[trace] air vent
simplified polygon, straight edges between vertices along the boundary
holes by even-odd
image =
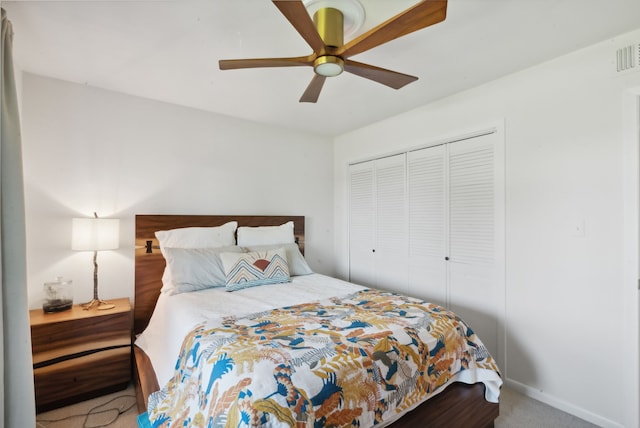
[[[640,44],[636,43],[636,44],[629,45],[621,48],[617,50],[616,55],[616,69],[618,73],[622,73],[632,71],[636,71],[640,69]]]

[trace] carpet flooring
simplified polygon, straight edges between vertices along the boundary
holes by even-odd
[[[37,415],[37,428],[96,428],[100,427],[119,428],[137,428],[137,411],[134,388],[130,385],[129,389],[73,405]],[[501,394],[500,415],[495,424],[495,428],[592,428],[596,426],[538,401],[534,400],[507,388],[503,388]]]
[[[552,407],[539,401],[530,398],[510,389],[503,387],[501,391],[500,402],[500,416],[496,419],[495,428],[593,428],[597,426],[574,416]]]

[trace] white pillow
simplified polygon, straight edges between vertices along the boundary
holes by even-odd
[[[170,295],[216,287],[224,287],[226,284],[226,276],[222,262],[220,258],[220,253],[241,253],[245,251],[239,246],[225,246],[227,247],[207,248],[179,248],[165,247],[166,270],[170,271],[171,281],[171,285],[166,288],[163,287],[164,292]]]
[[[288,243],[290,244],[272,245],[260,245],[243,247],[246,251],[253,252],[272,250],[279,248],[284,248],[288,264],[290,275],[295,276],[312,274],[313,272],[307,263],[304,257],[301,253],[297,244],[295,243]]]
[[[291,221],[279,226],[242,227],[238,227],[237,236],[238,241],[237,245],[241,246],[270,245],[291,243],[295,243],[294,232],[294,223]]]
[[[235,244],[235,232],[237,228],[237,221],[232,221],[220,226],[212,227],[191,227],[174,229],[163,231],[156,231],[155,234],[158,240],[162,251],[163,247],[184,248],[211,248],[225,246],[231,246]]]
[[[169,247],[174,248],[211,248],[229,246],[235,245],[235,232],[237,228],[237,221],[232,221],[220,226],[210,227],[189,227],[172,229],[164,231],[156,231],[155,234],[159,242],[161,252],[166,260],[165,248]],[[170,292],[175,288],[173,284],[170,270],[165,268],[162,279],[163,285],[161,292]]]

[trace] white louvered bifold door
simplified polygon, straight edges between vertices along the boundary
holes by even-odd
[[[408,275],[407,268],[408,263],[406,197],[405,153],[381,159],[375,161],[376,206],[376,224],[375,263],[376,286],[383,289],[408,294],[408,289],[407,279]]]
[[[409,246],[409,294],[443,306],[447,305],[446,247],[447,243],[446,204],[446,145],[442,145],[409,152],[407,157],[409,229]]]
[[[375,189],[374,185],[375,161],[351,165],[349,169],[350,203],[349,248],[349,276],[351,282],[367,286],[375,286],[374,258],[375,238]]]
[[[447,145],[449,178],[448,187],[449,209],[448,219],[449,229],[448,273],[449,277],[449,296],[450,308],[470,324],[493,355],[497,355],[498,329],[498,314],[504,309],[500,307],[502,301],[500,281],[497,272],[499,265],[496,261],[496,247],[501,235],[498,230],[499,222],[498,217],[503,197],[499,191],[500,180],[496,179],[499,168],[496,168],[496,134],[490,134]]]
[[[454,311],[472,326],[494,357],[501,361],[504,338],[499,329],[504,317],[504,151],[500,133],[491,133],[350,166],[350,280],[354,282],[411,295],[446,307]]]

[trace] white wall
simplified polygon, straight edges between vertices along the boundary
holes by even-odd
[[[624,174],[625,148],[623,122],[625,97],[631,88],[640,86],[640,72],[614,77],[612,62],[616,48],[632,42],[640,42],[640,30],[439,101],[339,137],[334,142],[336,259],[336,269],[340,277],[348,277],[348,206],[347,165],[352,162],[404,150],[492,125],[504,121],[506,134],[506,290],[507,360],[502,369],[509,385],[526,393],[602,426],[638,427],[638,327],[637,308],[625,310],[625,300],[638,301],[635,281],[625,276],[624,247],[637,236],[625,236],[623,221],[625,216],[624,179],[635,174]],[[585,236],[575,236],[574,228],[585,224]],[[630,183],[637,193],[638,183]]]
[[[22,84],[23,154],[26,196],[29,298],[31,308],[40,307],[43,282],[61,275],[74,281],[76,303],[92,298],[93,280],[92,253],[70,251],[71,217],[91,216],[95,210],[102,217],[121,218],[120,250],[98,254],[100,298],[133,297],[134,214],[225,214],[306,215],[306,257],[314,271],[332,274],[333,228],[332,147],[329,139],[284,130],[213,114],[25,73]]]

